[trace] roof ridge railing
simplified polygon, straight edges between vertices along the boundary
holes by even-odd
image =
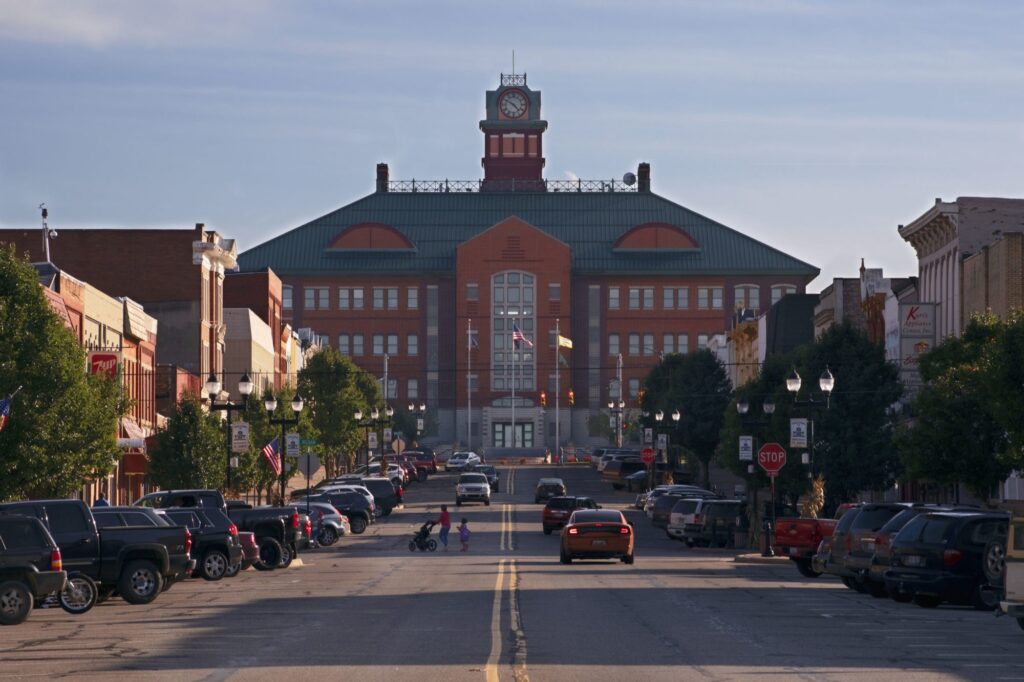
[[[474,180],[403,180],[387,181],[387,191],[398,193],[430,193],[515,192],[594,193],[638,192],[637,184],[628,185],[623,182],[615,180],[553,180],[525,178],[521,179],[504,179]]]

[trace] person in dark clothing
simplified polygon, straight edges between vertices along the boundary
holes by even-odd
[[[93,505],[93,507],[110,507],[109,502],[107,501],[103,492],[101,492],[96,500]]]

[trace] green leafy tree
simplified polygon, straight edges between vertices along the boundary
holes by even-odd
[[[717,448],[726,407],[729,403],[731,390],[725,369],[709,350],[688,354],[669,354],[650,372],[644,383],[643,407],[649,413],[647,425],[667,432],[671,443],[680,445],[692,452],[700,463],[704,485],[710,485],[709,466]],[[659,426],[653,416],[660,409],[665,415]],[[678,408],[681,417],[677,424],[669,416]]]
[[[78,490],[88,479],[109,474],[120,452],[116,444],[118,420],[127,407],[118,382],[103,376],[88,376],[85,371],[86,357],[75,336],[52,310],[38,283],[36,271],[10,247],[0,246],[0,398],[12,393],[20,386],[13,403],[9,422],[0,433],[0,500],[30,497],[66,497]]]
[[[222,422],[217,416],[206,413],[198,397],[194,395],[185,395],[178,404],[165,429],[157,435],[156,445],[150,453],[149,478],[153,483],[162,488],[223,488],[227,455],[225,437]]]

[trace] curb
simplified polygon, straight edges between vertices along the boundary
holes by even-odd
[[[769,557],[764,557],[759,554],[741,554],[734,557],[734,562],[748,564],[775,565],[781,565],[790,561],[788,557],[783,556]]]

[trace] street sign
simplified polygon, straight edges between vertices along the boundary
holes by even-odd
[[[304,438],[299,442],[303,448],[308,447],[313,447],[319,445],[319,442],[315,439],[310,439]]]
[[[311,478],[312,474],[316,472],[320,467],[320,462],[317,456],[312,454],[307,451],[306,455],[298,458],[298,468],[305,478]]]
[[[808,419],[804,418],[790,418],[790,448],[808,448]]]
[[[246,453],[249,449],[249,424],[245,422],[238,422],[231,425],[232,441],[231,453]]]
[[[753,461],[753,436],[739,436],[739,461]]]
[[[416,428],[418,432],[422,432],[424,429],[424,419],[418,417],[417,421]]]
[[[663,452],[667,451],[668,441],[668,434],[658,434],[657,439],[657,447],[656,449]]]
[[[649,465],[653,463],[655,458],[655,451],[650,447],[645,447],[641,452],[641,458],[644,464]]]
[[[767,473],[771,477],[777,476],[778,472],[786,463],[786,451],[779,443],[767,443],[758,450],[758,463]]]
[[[300,434],[296,433],[286,433],[286,456],[293,457],[299,456],[300,452],[300,445],[301,441]]]

